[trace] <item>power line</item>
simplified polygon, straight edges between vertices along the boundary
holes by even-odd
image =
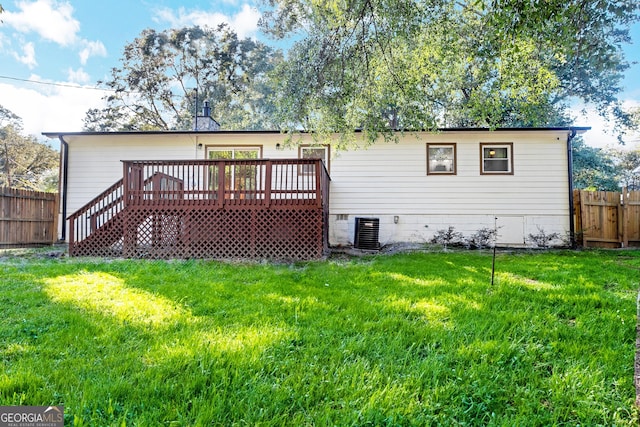
[[[36,80],[26,79],[0,75],[0,79],[4,79],[9,80],[33,83],[44,85],[62,87],[78,89],[95,90],[99,91],[114,92],[118,92],[131,95],[132,94],[139,94],[142,92],[132,91],[118,91],[114,89],[101,88],[97,87],[87,86],[81,86],[69,84],[60,83],[46,82]],[[180,95],[173,95],[174,98],[180,98]]]
[[[48,82],[39,81],[35,80],[18,78],[14,77],[0,75],[0,79],[12,80],[17,81],[40,84],[43,85],[63,87],[78,89],[96,90],[103,91],[108,91],[115,92],[115,90],[88,86],[81,86],[69,84]]]

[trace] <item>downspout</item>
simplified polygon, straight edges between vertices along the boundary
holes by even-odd
[[[64,150],[61,153],[61,175],[62,181],[59,185],[59,190],[62,194],[62,198],[61,202],[62,208],[62,214],[61,241],[66,241],[67,208],[67,195],[68,159],[68,143],[64,139],[62,135],[58,135],[59,140],[61,144],[61,148]]]
[[[572,141],[575,137],[577,133],[576,129],[571,128],[567,138],[568,169],[569,213],[569,231],[570,245],[573,250],[577,247],[576,243],[575,234],[574,206],[573,185],[573,170],[572,147]]]

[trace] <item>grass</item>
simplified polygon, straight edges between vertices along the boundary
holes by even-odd
[[[298,425],[380,426],[385,425],[541,425],[638,425],[633,376],[637,295],[640,275],[640,251],[555,251],[551,252],[498,254],[495,285],[490,287],[491,254],[479,252],[420,253],[280,265],[223,263],[207,261],[148,261],[6,257],[0,263],[0,405],[65,405],[65,425],[85,426]]]

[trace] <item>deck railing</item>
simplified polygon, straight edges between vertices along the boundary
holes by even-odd
[[[322,194],[330,178],[321,160],[311,159],[278,159],[276,160],[201,160],[179,161],[123,161],[124,171],[124,189],[126,206],[154,206],[165,205],[189,207],[206,206],[213,208],[236,208],[247,209],[253,207],[261,208],[273,206],[283,206],[305,208],[323,206],[329,194]]]
[[[138,256],[142,247],[146,252],[162,246],[165,252],[152,252],[154,257],[226,256],[224,252],[219,252],[220,242],[225,241],[226,246],[235,247],[230,256],[260,255],[256,236],[274,235],[276,252],[270,251],[263,238],[261,247],[267,246],[266,256],[272,253],[288,256],[284,236],[298,236],[292,238],[293,257],[301,258],[309,254],[319,254],[328,249],[329,176],[322,160],[313,159],[261,160],[192,160],[158,161],[123,161],[123,178],[70,217],[70,255],[113,255]],[[307,240],[304,227],[314,230],[308,236],[320,235],[319,250]],[[233,230],[248,230],[235,237],[228,234]],[[211,239],[218,241],[215,249],[200,249],[213,247]],[[249,218],[240,212],[254,212]],[[250,251],[244,251],[247,246],[253,247]],[[230,212],[220,216],[217,212]],[[244,240],[247,234],[251,240]]]
[[[123,180],[122,178],[101,193],[94,199],[83,206],[69,217],[69,254],[72,256],[76,255],[78,244],[84,241],[101,227],[109,222],[114,220],[118,214],[123,210]]]

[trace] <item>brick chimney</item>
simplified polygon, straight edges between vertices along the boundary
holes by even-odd
[[[211,109],[208,101],[205,101],[202,111],[202,115],[198,115],[195,120],[194,127],[194,131],[216,131],[220,130],[220,124],[211,117]]]

